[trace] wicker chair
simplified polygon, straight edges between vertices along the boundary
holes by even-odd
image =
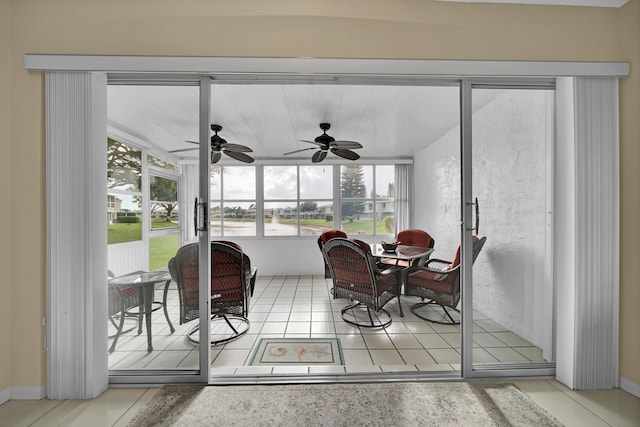
[[[434,239],[425,231],[417,229],[409,229],[400,231],[397,235],[396,240],[398,244],[409,246],[414,246],[428,248],[433,248],[435,243]],[[424,266],[429,257],[428,255],[426,256],[415,260],[414,259],[410,266],[408,261],[387,259],[380,261],[386,264],[392,264],[407,267],[412,266]]]
[[[383,308],[385,304],[395,297],[399,297],[399,269],[391,268],[382,272],[378,269],[371,254],[358,242],[343,238],[333,238],[326,243],[323,248],[323,254],[328,265],[333,282],[333,299],[344,298],[355,302],[341,309],[342,318],[345,322],[362,327],[385,327],[390,324],[392,320],[390,314]]]
[[[331,229],[333,230],[328,230],[324,232],[318,237],[317,242],[319,248],[322,254],[323,247],[329,240],[336,237],[347,238],[347,234],[341,230]],[[328,265],[324,260],[325,274],[324,278],[330,278],[331,276]]]
[[[211,321],[216,323],[212,324],[212,337],[216,332],[216,338],[211,340],[211,344],[215,345],[225,343],[237,339],[249,330],[249,322],[247,318],[250,300],[255,282],[256,270],[251,268],[249,257],[244,254],[238,245],[231,242],[211,242]],[[198,290],[199,268],[199,252],[197,242],[180,248],[174,257],[169,262],[169,270],[173,279],[177,283],[180,305],[180,324],[199,318]],[[199,342],[194,336],[199,331],[199,324],[187,333],[189,338],[192,342]],[[220,328],[218,322],[224,322],[222,327],[228,327],[224,333],[217,334]]]
[[[143,315],[140,311],[140,304],[139,289],[136,287],[124,287],[108,286],[108,316],[109,320],[116,329],[116,333],[108,338],[114,338],[109,349],[110,353],[114,351],[120,335],[136,328],[134,327],[123,331],[125,318],[131,318],[136,320],[138,327],[138,334],[142,334]],[[108,279],[115,278],[113,272],[108,270]],[[136,274],[141,273],[141,271],[137,271],[129,274]]]
[[[460,313],[457,308],[460,298],[460,247],[458,247],[453,261],[447,261],[439,259],[429,259],[423,267],[411,267],[408,271],[404,291],[406,296],[419,296],[423,301],[413,305],[410,310],[417,316],[430,322],[444,324],[459,324],[459,314],[454,318],[447,307],[455,312]],[[486,237],[479,238],[473,235],[473,261],[474,263],[486,241]],[[426,306],[428,310],[419,310]]]

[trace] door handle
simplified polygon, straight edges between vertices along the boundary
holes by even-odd
[[[196,196],[194,204],[194,227],[196,237],[199,231],[206,231],[207,215],[207,204],[203,202],[198,204],[198,199]]]
[[[478,198],[476,197],[474,201],[474,202],[467,203],[467,205],[475,206],[475,227],[470,228],[466,228],[466,230],[470,231],[474,231],[474,229],[477,236],[479,233],[479,225],[480,221],[479,208]]]

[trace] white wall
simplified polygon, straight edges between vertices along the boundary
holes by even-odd
[[[480,206],[480,236],[487,236],[487,242],[474,267],[474,308],[509,329],[541,347],[546,331],[540,329],[546,312],[543,297],[545,254],[546,149],[549,121],[548,96],[553,96],[552,92],[527,92],[526,103],[511,91],[501,94],[493,101],[476,111],[473,117],[473,162],[474,196],[478,197]],[[416,227],[427,230],[435,240],[435,258],[452,259],[460,240],[460,164],[459,129],[457,126],[415,157],[416,197]]]

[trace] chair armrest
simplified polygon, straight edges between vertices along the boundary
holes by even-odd
[[[424,267],[429,268],[435,270],[444,270],[450,266],[451,265],[451,261],[433,258],[428,260],[427,261],[424,265]]]

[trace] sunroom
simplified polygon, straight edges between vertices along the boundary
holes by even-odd
[[[213,382],[254,381],[258,378],[332,380],[343,378],[455,378],[461,376],[554,375],[558,353],[558,294],[558,241],[565,238],[569,207],[557,198],[558,189],[577,185],[557,168],[572,162],[575,154],[561,147],[577,79],[515,78],[353,77],[316,75],[273,77],[205,76],[198,79],[179,77],[148,78],[115,73],[102,76],[106,133],[101,150],[104,175],[93,177],[107,198],[107,246],[102,264],[117,277],[135,271],[163,270],[181,246],[204,239],[232,241],[240,245],[259,272],[248,315],[250,329],[244,336],[220,346],[201,346],[187,339],[193,324],[176,325],[180,307],[175,283],[156,287],[155,299],[165,306],[152,314],[150,339],[135,329],[121,335],[114,351],[105,355],[112,382],[148,382],[151,375],[165,383],[209,371]],[[393,320],[389,327],[368,329],[346,325],[338,313],[349,301],[332,298],[332,279],[324,277],[322,255],[317,246],[317,237],[327,229],[338,229],[369,244],[394,240],[401,229],[421,229],[435,240],[433,257],[452,260],[460,247],[462,257],[460,324],[440,324],[421,319],[409,308],[420,300],[401,295],[386,306]],[[277,366],[254,363],[260,342],[271,339],[337,339],[335,365],[292,363]],[[308,144],[323,131],[319,124],[330,123],[329,133],[337,139],[360,143],[355,160],[330,153],[319,162]],[[213,124],[228,142],[251,148],[251,163],[223,155],[213,161],[209,147]],[[207,317],[198,319],[200,342],[206,342],[217,332]],[[472,236],[486,237],[486,244],[473,264]],[[125,168],[106,166],[125,151],[129,157]],[[48,94],[55,98],[57,74],[50,73]],[[348,193],[348,179],[356,180],[360,192]],[[605,86],[603,98],[611,91]]]

